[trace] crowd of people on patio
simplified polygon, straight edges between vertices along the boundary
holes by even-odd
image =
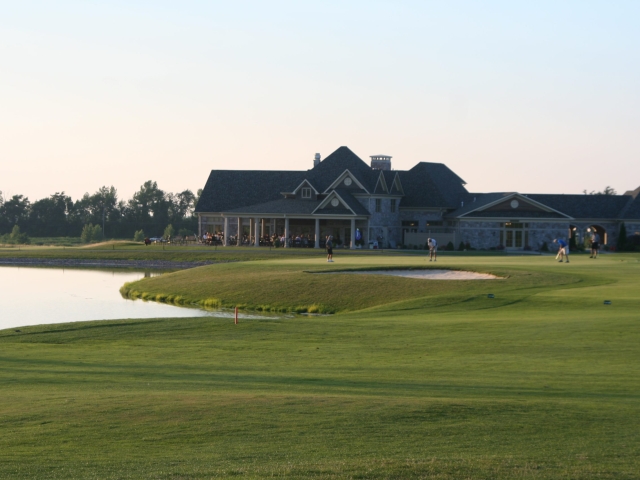
[[[284,246],[296,248],[314,248],[315,244],[315,239],[313,235],[309,234],[300,233],[298,234],[290,234],[288,238],[283,234],[279,235],[267,235],[259,237],[259,246],[270,246],[279,247]],[[202,235],[202,243],[206,245],[215,246],[224,244],[224,232],[207,232]],[[255,237],[244,234],[241,238],[240,245],[252,246],[255,245]],[[228,245],[238,245],[238,236],[230,236],[228,240]],[[319,247],[324,249],[325,240],[321,238]],[[333,243],[341,244],[339,238]]]

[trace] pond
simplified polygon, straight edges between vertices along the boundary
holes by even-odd
[[[161,274],[161,272],[123,270],[51,268],[0,266],[0,330],[31,325],[48,324],[95,320],[192,317],[203,316],[226,317],[232,318],[234,312],[224,311],[208,311],[196,308],[181,307],[153,302],[134,301],[123,299],[119,292],[120,287],[126,282],[138,280],[146,276],[153,276]],[[241,318],[264,318],[258,316],[243,314]]]

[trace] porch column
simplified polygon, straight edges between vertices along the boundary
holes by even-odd
[[[350,247],[351,249],[355,249],[355,231],[356,225],[355,218],[351,218],[350,241]]]
[[[238,225],[237,242],[237,246],[241,246],[242,244],[242,218],[240,217],[238,217]]]
[[[229,221],[228,217],[224,217],[223,238],[223,245],[225,246],[229,246]]]
[[[261,234],[260,232],[261,237],[264,237],[265,235],[265,219],[261,219]]]
[[[285,219],[285,229],[284,233],[285,239],[284,248],[288,247],[289,235],[289,219],[287,216]]]
[[[366,232],[365,245],[368,250],[369,247],[369,242],[371,241],[370,230],[371,232],[370,225],[370,218],[368,218],[367,221],[367,227]]]
[[[254,222],[255,228],[255,244],[254,242],[255,247],[259,247],[260,233],[258,227],[260,224],[260,220],[259,218],[255,218]]]
[[[199,213],[198,215],[198,236],[201,240],[202,236],[202,217]]]
[[[320,248],[320,219],[316,217],[315,222],[315,243],[314,248]]]

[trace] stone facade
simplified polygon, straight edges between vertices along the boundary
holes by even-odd
[[[523,237],[523,245],[527,245],[534,250],[540,250],[545,242],[551,248],[554,239],[560,238],[568,240],[574,235],[576,243],[584,244],[585,238],[590,238],[591,231],[587,231],[596,225],[605,234],[600,236],[602,245],[616,245],[619,228],[618,222],[586,221],[575,221],[563,220],[561,221],[534,221],[524,222],[527,226],[521,229],[527,235]],[[472,248],[483,249],[495,248],[504,243],[506,229],[503,222],[499,222],[484,220],[460,220],[458,229],[461,241],[469,243]],[[640,232],[640,224],[630,224],[634,228]],[[632,231],[628,226],[627,232]]]
[[[496,248],[500,243],[500,232],[503,230],[501,222],[491,222],[475,220],[470,221],[464,220],[459,222],[458,229],[460,241],[466,243],[468,242],[472,248],[479,249],[485,249]]]

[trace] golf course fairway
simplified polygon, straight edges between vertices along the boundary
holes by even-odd
[[[492,273],[501,279],[470,281],[436,281],[378,275],[315,275],[309,272],[362,269],[427,268],[431,264],[422,256],[336,256],[332,265],[320,256],[285,257],[214,264],[142,280],[123,287],[125,296],[183,304],[197,303],[276,312],[330,312],[334,315],[303,315],[243,320],[237,325],[225,318],[127,320],[58,324],[0,331],[0,478],[153,478],[160,479],[231,478],[397,479],[404,478],[463,479],[640,479],[640,254],[610,254],[593,261],[585,255],[573,255],[570,264],[555,263],[552,256],[442,256],[433,267]]]

